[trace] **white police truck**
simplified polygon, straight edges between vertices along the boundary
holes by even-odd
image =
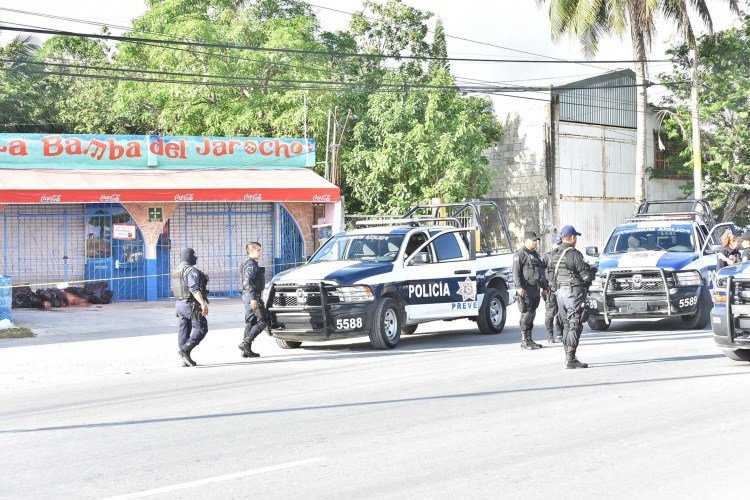
[[[634,216],[613,230],[601,255],[597,247],[587,247],[586,254],[598,258],[598,275],[590,288],[588,299],[589,313],[588,326],[595,331],[607,330],[614,319],[661,318],[679,316],[687,328],[698,329],[707,327],[712,306],[711,293],[717,260],[716,254],[721,248],[720,240],[725,231],[735,227],[732,223],[715,224],[710,205],[704,200],[661,200],[643,202]]]
[[[750,361],[750,261],[722,268],[716,275],[716,284],[713,291],[714,306],[711,313],[711,319],[714,341],[727,358],[736,361]]]
[[[362,221],[359,228],[334,235],[302,266],[276,275],[264,290],[264,298],[270,314],[270,333],[282,348],[297,348],[304,342],[314,342],[368,335],[375,349],[392,349],[399,343],[402,334],[412,334],[420,323],[467,318],[477,321],[481,334],[497,334],[503,331],[506,319],[506,306],[516,299],[511,274],[513,248],[502,211],[493,202],[473,201],[464,203],[415,206],[401,218]]]

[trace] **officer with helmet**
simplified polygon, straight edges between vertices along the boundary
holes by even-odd
[[[206,336],[208,329],[207,321],[208,309],[208,292],[207,288],[208,276],[196,267],[197,259],[195,251],[191,248],[185,248],[181,254],[182,263],[171,274],[171,280],[172,290],[176,300],[175,308],[178,319],[178,336],[179,354],[183,361],[183,367],[197,366],[191,356],[191,352]]]

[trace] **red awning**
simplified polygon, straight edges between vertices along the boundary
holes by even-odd
[[[19,170],[0,170],[0,203],[76,203],[99,202],[170,202],[177,201],[214,202],[218,201],[281,202],[335,202],[340,200],[339,188],[308,169],[251,170],[201,170],[179,171],[99,170],[43,170],[39,169]]]

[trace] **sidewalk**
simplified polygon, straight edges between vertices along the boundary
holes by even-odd
[[[173,301],[160,301],[158,302],[122,302],[104,305],[94,305],[87,307],[68,307],[53,309],[47,311],[32,309],[14,309],[12,321],[16,326],[30,328],[37,336],[33,338],[21,339],[8,339],[0,342],[0,348],[70,342],[143,336],[172,332],[176,333],[177,323]],[[228,299],[216,298],[211,300],[209,308],[209,329],[243,328],[244,314],[242,302],[239,298]]]

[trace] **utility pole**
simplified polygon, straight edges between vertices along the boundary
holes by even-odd
[[[691,115],[692,137],[693,170],[694,190],[695,199],[700,199],[703,197],[702,188],[702,152],[700,130],[699,105],[699,93],[698,50],[695,46],[691,51],[693,56],[692,61],[691,96]]]

